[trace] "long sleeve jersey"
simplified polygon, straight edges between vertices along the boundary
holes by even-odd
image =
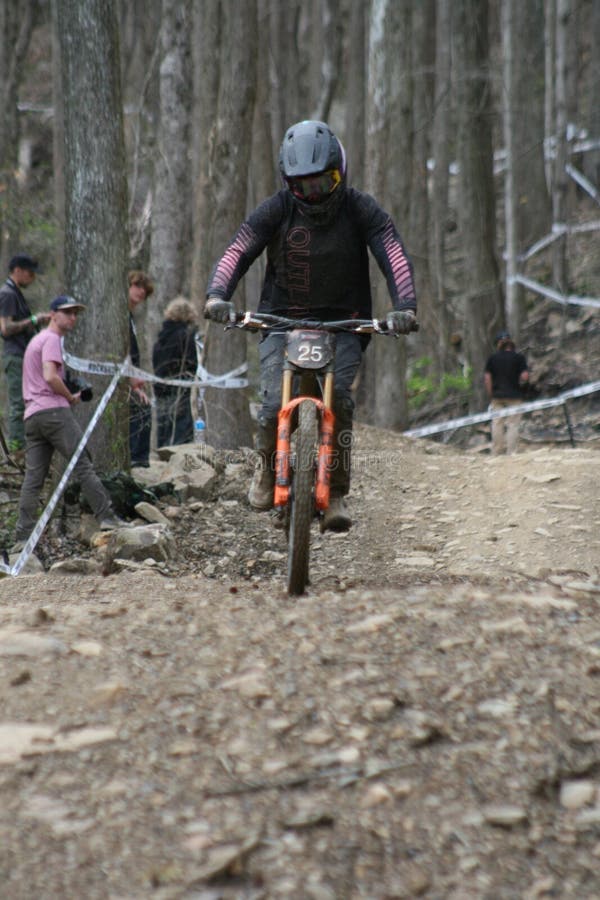
[[[239,281],[256,258],[267,248],[266,273],[258,307],[259,311],[295,317],[315,316],[325,321],[350,317],[371,318],[372,310],[368,250],[373,254],[386,280],[393,307],[399,310],[416,310],[416,299],[412,267],[393,221],[370,195],[348,187],[333,221],[323,223],[312,219],[299,208],[288,190],[282,189],[259,205],[242,225],[215,266],[209,280],[206,295],[230,300]]]

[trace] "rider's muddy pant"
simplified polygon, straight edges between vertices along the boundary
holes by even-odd
[[[360,365],[362,354],[361,338],[357,335],[343,333],[336,335],[336,351],[334,377],[334,410],[336,421],[334,436],[334,453],[331,471],[331,495],[344,495],[348,493],[350,484],[351,456],[353,439],[352,430],[354,403],[351,389]],[[270,439],[275,440],[277,414],[281,405],[281,385],[286,335],[282,333],[270,333],[260,342],[259,351],[261,373],[260,386],[262,404],[259,414],[259,441],[264,443],[264,450],[270,449]]]

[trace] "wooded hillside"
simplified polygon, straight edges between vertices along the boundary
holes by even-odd
[[[599,79],[600,0],[425,0],[418,4],[405,0],[245,0],[177,0],[53,0],[0,1],[0,264],[20,249],[40,257],[46,274],[30,296],[39,308],[61,290],[84,298],[93,311],[78,338],[81,355],[101,360],[119,357],[126,342],[126,270],[137,266],[150,272],[157,289],[145,314],[145,355],[156,334],[167,302],[182,292],[202,307],[208,272],[248,210],[279,187],[277,153],[286,125],[303,118],[327,119],[347,149],[351,184],[373,193],[395,220],[415,268],[422,331],[386,365],[396,376],[382,380],[374,355],[366,355],[361,418],[402,429],[408,423],[408,404],[389,397],[404,397],[415,367],[437,385],[449,374],[466,378],[470,409],[481,409],[484,401],[481,373],[494,331],[507,325],[519,341],[524,318],[544,297],[518,280],[526,277],[558,293],[565,316],[581,308],[566,299],[600,297],[600,271],[596,260],[584,258],[574,225],[598,226],[600,167]],[[208,425],[227,420],[216,441],[224,447],[249,443],[248,418],[240,413],[248,398],[236,391],[215,391],[208,399]],[[208,360],[215,375],[244,361],[246,346],[211,325]],[[240,306],[256,304],[261,273],[256,265],[235,297]],[[384,312],[389,302],[382,278],[372,266],[377,311]],[[544,249],[527,259],[522,255],[547,237]]]

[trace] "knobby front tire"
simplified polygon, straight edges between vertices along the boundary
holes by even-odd
[[[296,463],[293,480],[291,494],[288,542],[288,593],[294,597],[303,594],[309,580],[310,531],[314,508],[313,492],[316,437],[317,428],[315,404],[308,400],[298,404],[298,424],[296,432]]]

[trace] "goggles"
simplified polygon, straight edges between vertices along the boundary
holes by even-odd
[[[342,179],[339,169],[332,169],[325,172],[315,174],[297,177],[290,177],[286,179],[287,184],[290,190],[298,199],[311,203],[323,202],[338,186]]]

